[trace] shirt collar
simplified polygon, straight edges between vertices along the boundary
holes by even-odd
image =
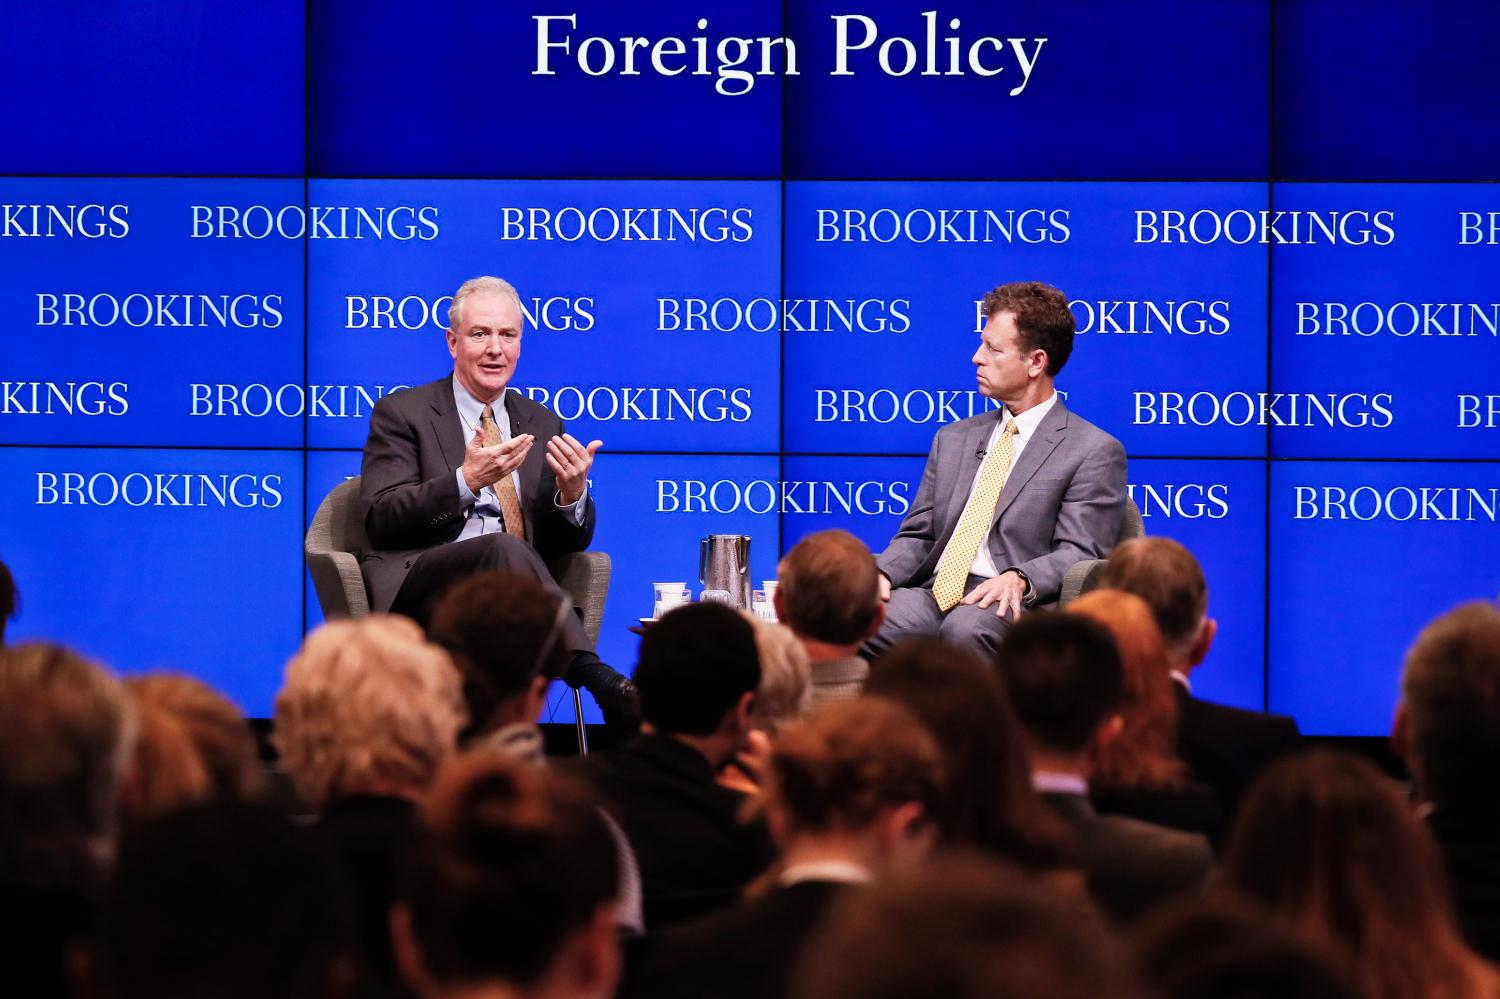
[[[458,379],[456,371],[451,378],[454,400],[458,412],[468,428],[478,427],[485,404],[474,398]],[[493,404],[495,418],[502,431],[508,424],[507,415],[504,405],[504,391]]]
[[[1018,436],[1027,440],[1058,401],[1058,396],[1055,390],[1049,398],[1019,415],[1013,416],[1009,410],[1008,406],[1002,406],[999,427],[1003,429],[1009,419],[1014,419],[1017,425]]]
[[[788,865],[777,878],[778,885],[785,886],[812,881],[859,885],[867,884],[872,881],[872,873],[862,865],[849,861],[827,860]]]
[[[1088,796],[1088,783],[1083,777],[1073,774],[1045,771],[1035,771],[1032,776],[1033,788],[1040,793],[1049,793]]]
[[[1181,686],[1186,693],[1192,695],[1192,688],[1188,676],[1183,672],[1176,670],[1172,670],[1169,675],[1172,680]]]

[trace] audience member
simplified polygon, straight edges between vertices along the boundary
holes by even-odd
[[[761,675],[753,628],[739,613],[723,605],[704,603],[674,609],[645,633],[634,678],[646,723],[643,732],[616,753],[590,755],[583,765],[612,817],[622,826],[640,864],[648,931],[729,904],[748,881],[762,871],[772,856],[764,823],[743,819],[747,796],[715,783],[715,771],[741,752],[750,728],[751,708]]]
[[[1436,838],[1450,876],[1459,920],[1471,946],[1489,959],[1500,964],[1500,794],[1496,793],[1495,768],[1500,758],[1500,608],[1489,602],[1468,603],[1434,620],[1421,632],[1406,658],[1394,740],[1413,775],[1419,796],[1426,804],[1426,824]]]
[[[264,808],[231,800],[196,804],[163,817],[127,839],[103,917],[94,971],[98,993],[115,999],[326,999],[352,995],[355,983],[349,912],[336,869],[320,836]]]
[[[1168,898],[1199,889],[1212,867],[1208,845],[1204,837],[1119,816],[1097,814],[1087,794],[1093,763],[1122,728],[1120,712],[1124,672],[1116,645],[1107,628],[1080,615],[1034,612],[1024,616],[1008,630],[998,656],[1001,673],[1027,739],[1035,787],[1072,828],[1091,894],[1105,914],[1121,921],[1130,921]]]
[[[1067,610],[1090,618],[1110,629],[1120,653],[1124,680],[1120,713],[1122,720],[1120,733],[1101,749],[1090,779],[1091,797],[1096,808],[1103,813],[1126,815],[1153,823],[1204,834],[1217,843],[1222,831],[1222,815],[1213,791],[1204,784],[1187,780],[1187,769],[1177,755],[1177,707],[1161,634],[1145,602],[1132,594],[1110,589],[1096,589],[1079,597]]]
[[[176,719],[192,745],[205,770],[211,793],[218,798],[248,800],[258,797],[263,792],[265,780],[258,759],[254,734],[240,709],[221,693],[196,678],[177,673],[154,672],[131,677],[124,683],[135,704],[158,707]]]
[[[746,614],[754,630],[761,667],[761,679],[751,710],[751,730],[747,735],[745,747],[717,774],[720,783],[748,794],[757,794],[775,736],[782,727],[805,716],[812,705],[808,658],[802,644],[791,630],[783,625],[758,619]]]
[[[4,562],[0,560],[0,647],[5,646],[5,634],[8,622],[14,617],[18,604],[19,594],[11,571]]]
[[[911,709],[938,741],[949,778],[939,815],[947,846],[979,850],[1029,870],[1051,870],[1072,866],[1071,833],[1033,790],[1026,751],[1010,700],[993,668],[973,654],[930,638],[899,642],[874,662],[866,693],[894,699]]]
[[[884,620],[885,605],[880,598],[880,574],[870,550],[852,534],[842,530],[826,530],[803,537],[780,561],[774,603],[778,619],[792,629],[807,651],[811,671],[814,703],[859,696],[868,672],[867,662],[857,654],[860,645],[878,632]]]
[[[1211,786],[1226,816],[1232,816],[1253,778],[1278,756],[1300,749],[1301,737],[1294,719],[1235,708],[1194,697],[1189,675],[1202,664],[1217,634],[1217,621],[1208,616],[1208,587],[1201,568],[1191,552],[1174,540],[1155,536],[1124,541],[1112,551],[1099,585],[1141,596],[1150,608],[1165,642],[1178,709],[1178,752],[1195,779]]]
[[[605,999],[613,994],[621,962],[616,934],[615,894],[619,879],[611,836],[599,812],[579,789],[553,773],[492,753],[473,753],[454,761],[440,774],[425,809],[425,830],[406,866],[401,899],[392,913],[392,932],[402,972],[412,990],[425,999],[496,996],[520,999]]]
[[[210,796],[211,787],[206,768],[185,728],[171,712],[135,696],[126,683],[126,691],[132,703],[137,729],[132,760],[122,792],[119,807],[122,824],[127,830],[186,805],[205,800]]]
[[[547,763],[538,719],[545,703],[549,680],[559,678],[568,658],[559,641],[571,604],[531,578],[483,572],[454,585],[437,602],[430,617],[430,638],[448,650],[461,673],[469,723],[460,738],[465,748],[495,752],[523,764],[541,767]],[[623,831],[605,814],[604,818],[614,839],[621,876],[617,908],[621,929],[635,936],[644,931],[639,870]],[[495,600],[495,593],[505,593],[505,600]]]
[[[794,965],[808,947],[834,900],[854,886],[863,886],[884,869],[924,858],[935,842],[942,783],[941,752],[921,723],[904,707],[881,697],[820,706],[805,724],[786,731],[775,745],[767,774],[765,808],[770,828],[782,855],[774,888],[756,899],[666,931],[655,941],[629,994],[660,999],[714,996],[720,999],[778,998],[787,994]]]
[[[1373,999],[1424,999],[1435,996],[1471,999],[1500,995],[1500,973],[1464,944],[1453,916],[1440,856],[1430,835],[1410,812],[1398,789],[1365,759],[1337,751],[1319,751],[1277,762],[1253,787],[1232,830],[1223,870],[1223,884],[1261,905],[1272,915],[1339,951],[1357,966],[1366,992]]]
[[[396,858],[416,826],[416,806],[441,764],[454,753],[457,735],[465,721],[461,679],[446,652],[424,640],[418,625],[403,617],[380,615],[355,620],[330,622],[310,633],[287,667],[285,682],[275,701],[276,743],[285,766],[306,802],[320,812],[320,824],[333,839],[352,884],[361,952],[377,987],[396,988],[397,980],[390,952],[387,916],[394,888]]]
[[[45,996],[66,994],[68,950],[91,928],[101,882],[114,858],[117,830],[117,800],[133,741],[133,717],[119,684],[99,667],[66,648],[38,643],[28,643],[0,650],[0,965],[7,994]]]
[[[893,876],[860,893],[850,894],[834,911],[827,933],[811,948],[793,995],[805,999],[852,997],[870,999],[1091,999],[1100,996],[1128,999],[1139,994],[1133,981],[1098,928],[1076,919],[1076,910],[1045,888],[992,861],[966,857],[950,857]]]
[[[1135,959],[1142,981],[1163,999],[1364,999],[1354,971],[1332,949],[1318,946],[1289,927],[1270,922],[1251,907],[1226,896],[1213,899],[1197,899],[1171,906],[1149,919],[1135,939]]]
[[[566,601],[534,579],[498,573],[480,573],[452,586],[439,600],[431,615],[428,637],[448,651],[462,676],[468,723],[460,737],[464,746],[494,748],[522,762],[539,763],[544,759],[543,739],[537,721],[545,705],[549,682],[560,677],[569,657],[559,643],[564,615],[572,610]]]

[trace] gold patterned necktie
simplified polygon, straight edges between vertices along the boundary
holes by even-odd
[[[981,544],[990,532],[996,504],[1010,470],[1014,440],[1019,431],[1015,420],[1011,419],[1006,425],[996,447],[987,454],[977,473],[977,484],[939,561],[932,591],[939,610],[945,613],[961,600],[969,572]]]
[[[506,474],[492,485],[500,507],[505,532],[515,537],[524,539],[525,533],[524,519],[512,474]],[[483,435],[483,442],[486,447],[494,446],[503,442],[491,405],[485,405],[482,411],[480,424]]]

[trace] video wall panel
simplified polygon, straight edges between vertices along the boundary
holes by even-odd
[[[999,282],[1040,278],[1069,293],[1079,332],[1059,385],[1068,406],[1126,444],[1131,491],[1149,532],[1181,539],[1204,563],[1221,638],[1193,685],[1205,697],[1293,713],[1310,733],[1379,735],[1387,727],[1401,654],[1422,622],[1452,603],[1500,591],[1494,478],[1500,465],[1500,310],[1492,277],[1500,260],[1499,140],[1482,126],[1500,105],[1486,46],[1500,13],[1470,4],[1152,0],[1127,7],[1091,0],[1028,6],[874,0],[854,10],[826,3],[632,6],[589,0],[562,8],[478,0],[95,5],[83,12],[28,0],[0,11],[8,130],[0,143],[0,553],[22,583],[23,611],[10,634],[66,639],[126,670],[160,664],[197,671],[262,716],[300,635],[322,618],[301,562],[301,535],[326,491],[357,471],[371,408],[384,394],[444,376],[447,298],[465,277],[496,272],[518,285],[529,324],[514,389],[554,408],[577,437],[605,441],[591,479],[600,514],[596,545],[615,559],[600,654],[628,671],[655,581],[696,582],[697,538],[714,531],[751,533],[757,584],[806,532],[844,526],[880,551],[907,510],[937,428],[992,406],[973,381],[981,297]],[[561,689],[548,710],[572,718]]]

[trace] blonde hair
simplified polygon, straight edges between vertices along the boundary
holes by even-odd
[[[460,676],[446,652],[425,640],[417,625],[404,617],[379,615],[361,619],[329,622],[308,635],[298,653],[287,664],[285,682],[275,701],[275,741],[284,765],[307,803],[320,809],[332,799],[368,791],[423,791],[443,761],[454,752],[458,733],[466,719]]]
[[[752,722],[755,727],[772,735],[785,724],[803,718],[812,706],[812,690],[809,660],[805,648],[792,630],[784,625],[759,619],[747,613],[745,617],[752,622],[761,666],[761,680],[756,693]]]

